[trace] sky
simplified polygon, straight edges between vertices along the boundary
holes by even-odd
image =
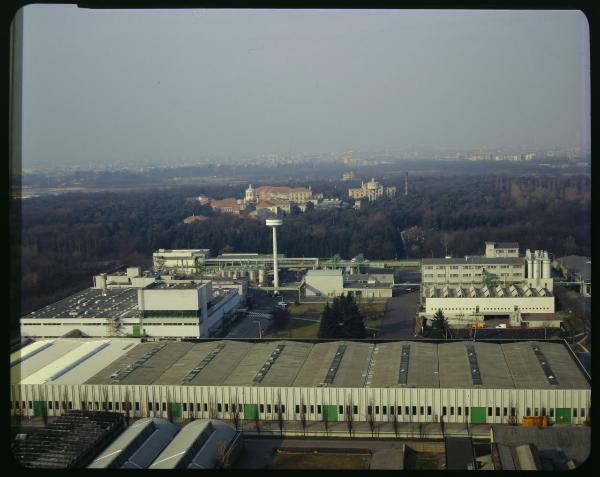
[[[509,147],[541,148],[576,146],[588,147],[590,140],[589,30],[586,17],[579,11],[251,10],[89,10],[70,5],[35,5],[24,6],[23,49],[23,167],[59,165],[158,162],[163,163],[192,162],[218,157],[242,159],[258,155],[443,148],[463,149]]]

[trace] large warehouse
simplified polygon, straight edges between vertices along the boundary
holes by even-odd
[[[132,417],[166,417],[230,419],[236,411],[243,420],[277,420],[279,412],[285,420],[343,420],[350,415],[353,420],[364,421],[437,422],[507,423],[525,416],[547,415],[551,422],[581,424],[589,418],[591,394],[589,377],[566,344],[561,342],[486,342],[462,341],[437,343],[420,341],[370,342],[237,341],[225,340],[194,342],[153,341],[147,342],[131,339],[57,339],[34,342],[11,355],[11,412],[28,415],[59,414],[62,409],[102,409],[123,412],[129,407]]]

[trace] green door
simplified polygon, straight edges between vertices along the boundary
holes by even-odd
[[[338,413],[337,406],[335,405],[324,405],[323,408],[324,419],[328,420],[329,421],[337,421],[338,419]]]
[[[139,337],[141,333],[140,332],[140,325],[133,325],[133,336],[135,337]]]
[[[253,420],[257,418],[258,416],[258,406],[255,404],[244,404],[243,409],[244,415],[244,419],[249,420]]]
[[[43,412],[43,406],[46,404],[42,401],[33,401],[33,408],[34,416],[41,416]]]
[[[558,424],[571,424],[571,408],[556,408],[556,410],[555,417],[556,415],[555,422]]]
[[[174,418],[180,418],[182,415],[182,407],[181,403],[177,403],[175,402],[173,403],[169,403],[171,416]]]
[[[472,407],[470,408],[471,416],[471,423],[486,423],[486,411],[485,407]]]

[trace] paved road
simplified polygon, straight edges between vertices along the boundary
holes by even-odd
[[[225,338],[259,338],[260,331],[264,335],[270,324],[269,315],[275,308],[276,303],[282,298],[269,296],[266,292],[255,290],[252,297],[255,303],[254,307],[250,311],[246,316],[241,317],[229,332]]]
[[[398,296],[391,298],[387,301],[383,320],[378,337],[381,339],[415,339],[415,334],[414,330],[416,310],[419,299],[419,293],[416,291],[411,293],[407,293],[403,292]]]

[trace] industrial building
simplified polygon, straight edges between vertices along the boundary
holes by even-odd
[[[467,256],[463,259],[447,257],[442,259],[422,259],[421,266],[422,281],[421,292],[421,301],[423,308],[419,316],[430,318],[440,309],[451,325],[464,325],[483,320],[485,316],[508,316],[510,325],[517,326],[523,324],[533,327],[560,326],[561,320],[548,316],[555,312],[555,301],[549,256],[546,251],[538,250],[531,252],[528,248],[523,256],[519,256],[519,244],[511,242],[507,243],[485,242],[485,256]],[[538,319],[535,315],[545,315],[543,320]]]
[[[323,270],[308,270],[305,276],[305,289],[306,297],[333,297],[348,293],[357,297],[374,298],[388,298],[392,297],[393,273],[387,273],[380,271],[372,277],[368,274],[357,275],[346,274],[340,269],[325,269]],[[381,281],[378,280],[374,277],[379,277]]]
[[[153,267],[156,272],[164,272],[168,270],[172,270],[176,272],[188,274],[195,273],[198,267],[205,259],[210,257],[210,249],[161,249],[153,253]]]
[[[105,410],[129,413],[134,418],[164,418],[231,419],[236,411],[241,420],[283,420],[344,421],[350,417],[356,421],[376,421],[470,423],[520,423],[524,416],[546,416],[552,424],[582,424],[588,421],[591,405],[590,378],[566,343],[526,341],[494,343],[473,341],[431,342],[419,341],[373,342],[335,341],[329,342],[275,341],[248,342],[225,340],[195,342],[151,341],[117,338],[101,340],[85,339],[41,340],[24,347],[11,357],[10,405],[12,414],[39,415],[45,408],[50,416],[71,409]]]
[[[181,428],[164,419],[154,418],[144,418],[133,423],[93,460],[88,468],[98,469],[102,468],[143,469],[211,469],[224,466],[225,462],[219,462],[219,458],[224,459],[235,460],[243,444],[241,433],[228,424],[215,420],[196,420]],[[220,455],[219,445],[223,446],[223,454]]]
[[[245,296],[247,283],[228,280],[204,280],[191,277],[161,276],[149,273],[143,275],[133,267],[126,273],[94,276],[95,287],[86,289],[20,318],[20,331],[22,337],[58,337],[77,330],[84,336],[95,337],[128,336],[139,337],[204,338],[216,335],[233,317]]]

